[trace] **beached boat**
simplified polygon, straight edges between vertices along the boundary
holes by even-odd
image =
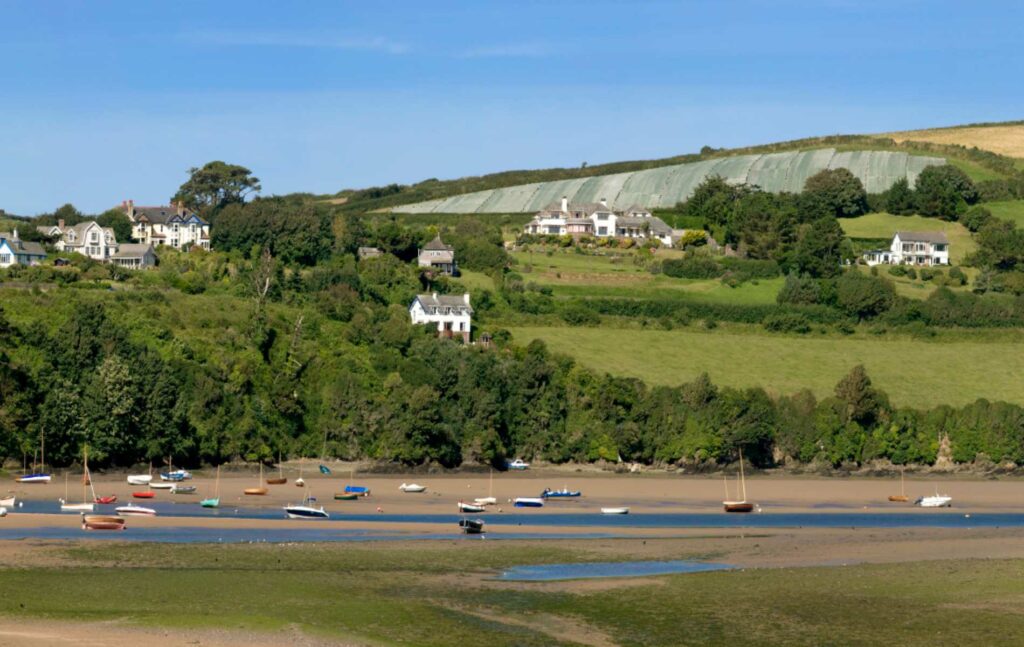
[[[426,490],[426,486],[421,485],[413,483],[414,484],[407,484],[403,482],[399,487],[402,492],[409,493],[421,493]]]
[[[5,517],[6,517],[8,513],[8,509],[5,507],[0,507],[0,518]]]
[[[477,504],[472,504],[459,501],[458,504],[458,511],[461,513],[481,513],[485,511],[485,506]]]
[[[628,507],[603,507],[600,509],[602,514],[609,515],[622,515],[629,514],[630,508]]]
[[[485,523],[482,519],[461,519],[458,524],[461,530],[466,534],[482,534],[486,531],[484,529]]]
[[[0,499],[0,507],[11,508],[15,507],[16,499],[16,495],[11,495]]]
[[[726,479],[726,499],[723,503],[724,511],[728,513],[748,513],[754,511],[754,504],[748,501],[746,496],[742,449],[739,452],[741,500],[729,500],[728,483]]]
[[[352,501],[357,500],[361,495],[354,493],[342,492],[344,493],[335,493],[333,498],[336,500],[347,501]]]
[[[216,475],[214,496],[200,501],[200,505],[205,508],[218,508],[220,501],[219,489],[220,467],[218,464]]]
[[[170,493],[173,494],[194,494],[197,490],[196,486],[190,485],[182,485],[178,484],[171,488]]]
[[[245,495],[258,496],[266,495],[268,493],[268,489],[263,485],[264,481],[263,476],[263,466],[261,461],[259,468],[259,486],[257,487],[244,489],[243,492]]]
[[[474,499],[473,503],[480,506],[497,505],[497,498],[493,494],[493,467],[489,473],[489,492],[487,497],[480,497]]]
[[[155,497],[156,493],[150,490],[148,491],[138,491],[132,493],[132,497],[138,499],[151,499]]]
[[[308,493],[301,505],[289,505],[284,508],[287,517],[291,519],[329,519],[329,515],[322,506],[318,508],[314,508],[310,504],[314,499]]]
[[[524,497],[514,498],[514,507],[543,507],[544,503],[544,500],[540,498]]]
[[[86,530],[125,530],[125,518],[115,515],[106,515],[82,514],[82,528]]]
[[[165,490],[169,491],[175,488],[176,484],[175,482],[158,482],[149,484],[149,488],[152,490]]]
[[[68,472],[65,473],[66,478],[65,489],[65,498],[61,500],[61,512],[92,512],[95,507],[95,503],[86,499],[87,489],[87,482],[91,484],[91,479],[88,478],[87,445],[83,450],[83,472],[82,503],[69,503],[68,476]]]
[[[131,505],[121,506],[114,509],[119,515],[126,516],[156,516],[157,512],[154,509],[141,506]]]
[[[525,470],[529,468],[530,464],[518,458],[506,464],[509,470]]]
[[[922,497],[916,500],[914,504],[921,507],[928,508],[951,507],[952,497],[945,495],[939,495],[937,492],[935,495],[931,496]]]
[[[117,495],[109,495],[107,496],[103,496],[97,497],[93,500],[96,504],[105,505],[114,504],[117,500]]]
[[[547,488],[542,492],[541,497],[547,499],[570,498],[577,498],[581,496],[581,491],[571,491],[564,487],[562,490],[552,490]]]
[[[345,493],[355,494],[359,496],[369,496],[371,492],[370,488],[365,486],[346,485],[344,489]]]
[[[269,478],[265,480],[268,485],[279,485],[287,483],[287,478],[283,476],[283,466],[281,462],[281,455],[279,451],[278,463],[279,471],[279,477]]]
[[[144,475],[141,474],[137,475],[127,475],[127,483],[131,485],[149,485],[152,480],[152,476],[147,474]]]
[[[901,466],[900,475],[901,493],[898,495],[890,495],[887,499],[891,502],[909,502],[909,497],[905,494],[904,479],[904,471]]]
[[[16,482],[24,484],[45,484],[50,483],[52,479],[52,475],[44,471],[45,463],[45,437],[42,431],[40,433],[40,458],[39,471],[35,471],[35,466],[34,461],[35,457],[33,454],[33,471],[16,479]]]
[[[52,475],[43,473],[36,473],[24,475],[16,479],[17,483],[30,484],[41,484],[50,483],[52,479]]]

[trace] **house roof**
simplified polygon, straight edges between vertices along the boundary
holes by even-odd
[[[616,220],[616,226],[633,227],[643,228],[645,225],[653,233],[657,235],[671,235],[672,229],[658,217],[621,217]]]
[[[141,258],[148,252],[153,252],[153,248],[152,244],[133,243],[125,243],[119,245],[118,251],[112,255],[112,258]]]
[[[644,207],[637,204],[632,204],[628,208],[621,210],[624,213],[651,213],[650,209]]]
[[[12,252],[31,255],[46,256],[46,252],[40,243],[25,241],[19,238],[15,238],[12,232],[0,232],[0,240],[6,240]]]
[[[895,235],[902,241],[924,242],[933,243],[948,243],[947,235],[941,231],[927,231],[911,232],[897,231]]]
[[[452,251],[452,247],[448,246],[441,239],[439,234],[434,239],[426,244],[423,248],[424,251]]]
[[[453,295],[422,294],[416,297],[425,310],[431,310],[440,307],[447,307],[460,308],[471,314],[473,313],[473,309],[465,300],[465,296]]]
[[[185,209],[180,217],[176,206],[167,205],[165,206],[138,206],[134,207],[135,220],[137,220],[143,217],[152,224],[169,224],[175,221],[184,222],[194,217],[202,224],[208,224],[206,221],[193,212]]]
[[[450,264],[454,262],[454,253],[449,250],[445,250],[429,256],[424,256],[423,259],[433,264]]]

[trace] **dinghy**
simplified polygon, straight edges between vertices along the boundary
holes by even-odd
[[[909,502],[909,497],[905,494],[904,477],[904,469],[901,465],[900,474],[901,491],[899,495],[891,495],[887,497],[890,502]]]
[[[945,495],[940,495],[937,493],[932,496],[921,497],[914,502],[914,504],[920,507],[928,508],[951,507],[952,497]]]
[[[480,519],[461,519],[459,522],[460,529],[466,534],[484,534],[484,521]]]
[[[149,485],[152,480],[152,476],[148,474],[140,474],[136,475],[127,475],[127,483],[131,485]]]
[[[601,507],[601,513],[607,515],[622,515],[629,514],[629,507]]]
[[[18,483],[29,484],[43,484],[51,482],[52,478],[51,474],[38,473],[21,476],[17,480]]]
[[[126,516],[156,516],[157,513],[155,509],[134,505],[128,505],[115,508],[115,510],[119,515]]]
[[[542,492],[541,497],[546,499],[569,498],[576,498],[581,496],[581,491],[571,491],[566,488],[559,490],[546,489]]]
[[[139,491],[132,493],[132,497],[138,499],[151,499],[155,497],[156,493],[152,491]]]
[[[345,493],[335,493],[333,498],[336,500],[349,501],[353,501],[358,499],[360,495],[355,493],[343,492]]]
[[[426,490],[426,486],[421,485],[413,483],[414,484],[408,484],[404,483],[399,486],[399,488],[402,492],[409,493],[421,493]]]
[[[458,511],[461,513],[481,513],[485,511],[485,507],[482,505],[466,503],[462,501],[458,501]]]
[[[40,433],[40,460],[39,471],[35,473],[35,455],[33,455],[33,472],[22,476],[16,479],[16,482],[26,484],[45,484],[50,483],[52,478],[51,474],[44,472],[45,462],[45,437],[42,431]]]
[[[268,494],[268,488],[263,486],[264,481],[263,478],[263,466],[260,462],[259,471],[260,469],[259,483],[258,487],[244,489],[242,494],[254,496],[262,496]]]
[[[474,498],[473,504],[480,506],[497,505],[497,498],[493,494],[493,469],[491,469],[489,476],[489,493],[487,497]]]
[[[196,486],[190,485],[182,485],[178,484],[171,488],[170,493],[173,494],[194,494],[197,490]]]
[[[97,497],[93,500],[96,504],[105,505],[114,504],[117,500],[117,495],[110,495],[108,496]]]
[[[70,503],[69,498],[68,485],[69,487],[68,473],[65,473],[66,478],[65,489],[65,498],[61,500],[61,512],[93,512],[95,505],[93,502],[86,500],[87,487],[84,483],[88,482],[91,483],[91,479],[88,478],[87,445],[83,450],[83,494],[81,503]]]
[[[158,482],[156,483],[151,483],[149,486],[151,490],[165,490],[169,491],[175,488],[176,483],[172,482]]]
[[[274,478],[268,478],[265,482],[269,485],[278,485],[287,483],[287,478],[283,476],[283,467],[281,461],[281,455],[279,451],[278,463],[279,469],[279,476]]]
[[[519,497],[514,500],[514,507],[535,507],[539,508],[544,506],[544,500],[540,498],[524,497]]]
[[[216,476],[214,497],[203,499],[200,503],[200,505],[205,508],[218,508],[220,500],[219,491],[219,487],[220,467],[218,464]]]
[[[125,519],[119,516],[113,515],[100,515],[82,514],[82,528],[86,530],[125,530]]]
[[[0,507],[11,508],[15,506],[16,499],[16,495],[11,495],[4,498],[0,498]]]
[[[740,473],[740,483],[742,495],[741,500],[729,500],[728,485],[726,480],[726,499],[723,503],[723,508],[726,513],[748,513],[752,512],[754,508],[754,504],[746,500],[745,479],[743,465],[742,449],[739,449]]]
[[[524,470],[528,469],[530,465],[526,462],[521,459],[516,459],[506,464],[509,470]]]

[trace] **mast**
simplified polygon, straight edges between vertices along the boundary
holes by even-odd
[[[724,472],[723,474],[723,482],[725,493],[725,501],[729,501],[728,483],[727,476]]]
[[[91,483],[91,479],[89,479],[87,453],[87,445],[83,445],[83,483],[82,481],[83,490],[82,502],[86,503],[87,486],[86,484],[87,482]]]
[[[904,468],[905,467],[901,466],[901,496],[905,496],[904,474]]]
[[[219,498],[219,485],[220,471],[221,467],[218,464],[217,469],[215,483],[215,498]]]
[[[39,473],[45,473],[45,435],[42,427],[40,433],[41,438],[40,455],[40,468]]]
[[[742,448],[739,448],[740,471],[740,475],[742,494],[742,501],[746,502],[745,478],[744,474],[743,461]]]
[[[493,498],[493,467],[491,467],[489,471],[489,490],[488,497]]]

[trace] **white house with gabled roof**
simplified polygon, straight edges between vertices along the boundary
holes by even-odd
[[[585,236],[648,239],[656,239],[666,246],[672,246],[672,229],[661,219],[653,216],[649,210],[638,205],[631,206],[624,210],[616,210],[610,207],[604,198],[596,203],[571,203],[564,196],[559,203],[553,204],[537,213],[534,217],[524,228],[525,233],[543,235],[568,235],[576,237]]]
[[[0,267],[5,268],[14,265],[36,265],[46,258],[46,252],[40,243],[24,241],[20,239],[17,229],[12,232],[0,232]]]
[[[59,252],[77,253],[99,261],[108,261],[118,249],[118,243],[113,229],[109,227],[103,227],[93,220],[85,221],[67,227],[64,220],[59,220],[57,225],[43,226],[36,226],[39,232],[54,239],[54,246]]]
[[[135,206],[134,200],[124,200],[120,208],[128,217],[132,224],[132,237],[134,241],[145,244],[151,244],[157,247],[165,245],[178,249],[197,247],[210,250],[210,224],[194,212],[188,209],[179,201],[176,205],[162,206]]]
[[[868,266],[883,264],[933,266],[950,264],[949,252],[950,246],[946,233],[939,231],[905,232],[898,231],[894,235],[889,249],[870,250],[861,255]]]
[[[473,310],[470,304],[470,296],[467,292],[463,296],[449,295],[440,295],[436,292],[431,294],[417,295],[409,307],[412,325],[436,325],[437,335],[444,338],[461,337],[465,343],[469,343],[471,331],[471,321]]]

